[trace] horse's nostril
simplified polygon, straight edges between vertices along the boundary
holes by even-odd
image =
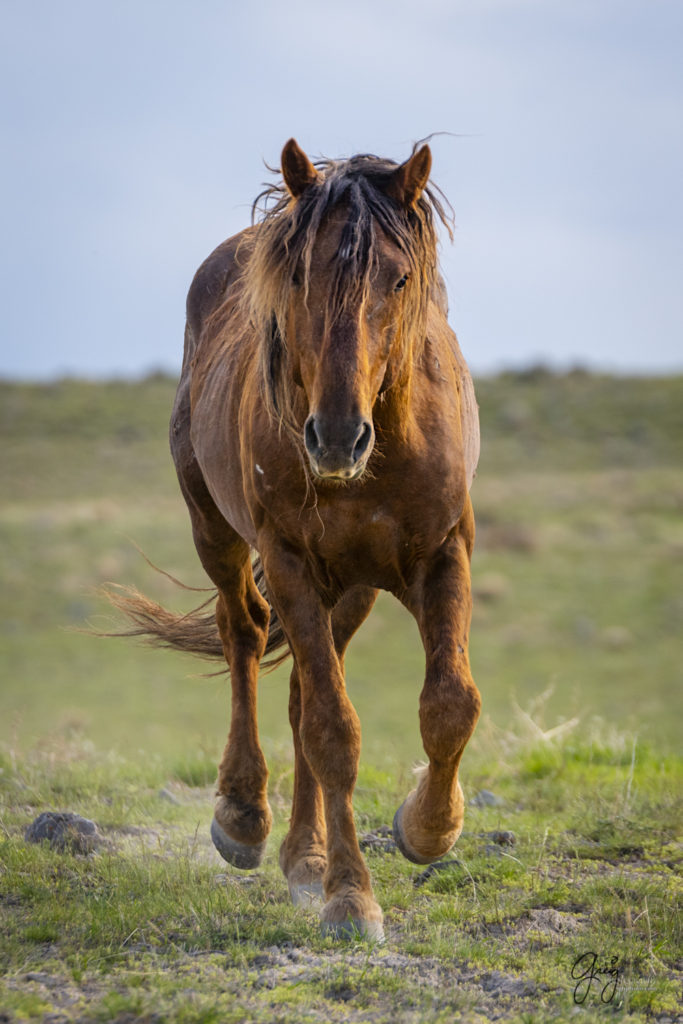
[[[312,455],[317,455],[321,450],[322,446],[316,429],[314,416],[310,415],[306,421],[304,428],[304,441],[307,451]]]
[[[362,426],[353,448],[352,457],[354,462],[358,462],[366,452],[372,439],[373,433],[371,424],[366,420]]]

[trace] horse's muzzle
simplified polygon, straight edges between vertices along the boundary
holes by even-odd
[[[328,425],[312,413],[307,419],[304,428],[304,443],[314,475],[322,479],[355,480],[362,475],[373,447],[375,438],[373,425],[370,421],[360,418],[341,424]]]

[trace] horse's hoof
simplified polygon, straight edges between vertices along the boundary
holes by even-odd
[[[281,845],[279,860],[281,869],[286,879],[292,903],[297,906],[321,909],[324,900],[323,879],[327,865],[326,855],[323,848],[312,844],[306,849],[297,851],[295,842],[290,844],[288,836]],[[290,853],[290,846],[294,848]]]
[[[211,826],[211,837],[215,847],[223,859],[235,867],[244,870],[250,870],[259,866],[263,858],[266,847],[266,841],[255,845],[249,845],[241,843],[233,839],[227,834],[214,817]]]
[[[289,890],[292,903],[296,906],[315,908],[320,908],[324,900],[324,895],[322,882],[310,882],[312,883],[289,884]]]
[[[342,891],[328,901],[323,908],[321,916],[321,928],[323,934],[338,939],[364,939],[374,942],[384,942],[383,917],[381,909],[370,893],[355,892],[346,894]]]
[[[333,922],[321,921],[321,928],[323,936],[330,936],[336,939],[349,940],[362,939],[377,943],[383,943],[385,939],[383,925],[381,921],[356,918],[350,918],[342,922]]]
[[[429,864],[443,857],[448,850],[431,855],[426,856],[419,853],[412,848],[406,838],[402,823],[404,809],[410,797],[408,797],[400,806],[396,812],[393,821],[393,835],[395,843],[404,857],[413,863],[421,865]]]

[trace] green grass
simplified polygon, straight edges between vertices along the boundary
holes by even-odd
[[[269,853],[254,880],[226,866],[210,846],[211,789],[181,782],[186,767],[161,759],[148,765],[65,743],[17,760],[6,754],[1,766],[0,904],[3,916],[1,1006],[18,1019],[39,1019],[69,1000],[92,1020],[138,1019],[189,1020],[338,1020],[391,1020],[398,1005],[406,1020],[441,1020],[461,1011],[470,1020],[484,1019],[495,1005],[507,1019],[563,1020],[573,1007],[572,965],[580,954],[593,949],[605,958],[618,955],[622,989],[611,1007],[611,1019],[644,1020],[644,1014],[671,1012],[678,996],[676,968],[681,946],[680,863],[675,795],[682,782],[681,762],[616,737],[613,745],[596,735],[593,741],[555,740],[533,749],[519,736],[514,750],[494,738],[467,759],[466,786],[470,794],[497,774],[503,756],[507,767],[495,790],[504,803],[497,807],[468,808],[465,831],[456,848],[457,863],[416,887],[421,871],[397,855],[370,851],[367,856],[377,896],[384,909],[388,943],[381,949],[354,942],[341,947],[320,934],[315,913],[291,907],[277,863],[277,848],[286,828],[289,792],[271,788],[275,825]],[[22,842],[23,828],[40,809],[67,807],[96,820],[105,841],[95,854],[80,856]],[[389,822],[406,786],[373,770],[362,770],[355,803],[360,831]],[[501,828],[514,831],[514,846],[492,845],[489,833]],[[161,796],[161,783],[176,795],[173,803]],[[275,762],[272,778],[286,774],[286,765]],[[590,998],[589,1009],[599,1011],[599,1000]]]
[[[594,984],[580,1019],[648,1020],[676,1013],[680,996],[680,759],[680,557],[683,552],[683,379],[625,380],[538,371],[478,381],[483,431],[482,459],[473,492],[479,532],[473,568],[475,604],[470,653],[485,712],[462,763],[466,796],[488,788],[505,802],[495,807],[469,807],[455,865],[415,887],[420,871],[397,856],[367,853],[376,892],[385,911],[388,941],[382,950],[321,938],[315,915],[290,907],[276,851],[285,831],[292,786],[291,740],[287,720],[287,668],[262,678],[259,725],[269,765],[275,827],[266,861],[252,885],[220,861],[207,836],[216,766],[227,730],[228,682],[199,661],[74,632],[88,620],[104,627],[109,613],[94,591],[106,580],[134,583],[164,603],[183,608],[194,599],[151,570],[130,541],[137,543],[155,563],[194,586],[204,586],[165,440],[174,383],[160,376],[136,383],[60,382],[47,386],[0,383],[0,659],[0,964],[0,1018],[141,1021],[476,1020],[539,1021],[574,1019],[572,963],[586,949],[620,957],[620,998],[603,1007]],[[424,662],[415,625],[394,600],[384,595],[349,649],[347,683],[363,725],[363,760],[354,804],[360,832],[386,824],[412,784],[409,766],[422,755],[416,712]],[[44,809],[76,811],[96,821],[107,842],[88,858],[25,845],[23,828]],[[516,845],[498,848],[486,834],[512,829]]]

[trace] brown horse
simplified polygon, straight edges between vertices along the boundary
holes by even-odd
[[[432,155],[425,144],[401,165],[371,156],[313,164],[293,139],[282,149],[282,182],[261,193],[267,204],[260,223],[221,244],[198,270],[188,295],[184,363],[171,422],[171,446],[201,562],[218,590],[216,612],[174,616],[138,595],[121,600],[139,632],[176,647],[226,657],[232,685],[232,722],[220,766],[212,838],[222,857],[240,869],[259,865],[271,825],[266,766],[257,729],[257,680],[261,658],[284,645],[293,656],[289,706],[295,753],[295,784],[290,828],[280,850],[280,863],[295,903],[323,895],[322,928],[335,934],[382,936],[382,917],[356,837],[352,804],[360,747],[359,720],[344,688],[344,655],[348,642],[372,608],[378,589],[390,591],[409,609],[418,623],[426,655],[426,675],[418,709],[428,765],[395,816],[394,835],[402,854],[419,865],[436,860],[449,850],[462,829],[463,799],[457,769],[480,712],[480,698],[469,668],[470,565],[475,527],[469,493],[479,450],[478,416],[471,379],[446,316],[445,289],[437,268],[435,220],[447,221],[443,206],[428,183]]]

